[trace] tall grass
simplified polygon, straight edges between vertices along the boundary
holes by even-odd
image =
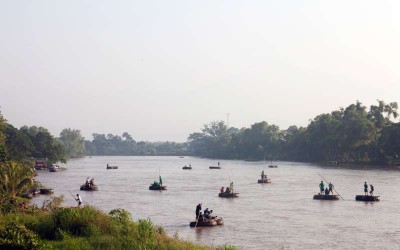
[[[0,217],[0,234],[5,232],[10,227],[10,223],[14,223],[12,226],[16,231],[21,230],[26,234],[30,236],[34,242],[38,242],[39,250],[41,246],[56,249],[138,249],[142,250],[153,249],[209,249],[211,248],[198,245],[192,243],[167,236],[162,228],[156,226],[148,219],[140,220],[136,222],[132,220],[130,213],[122,209],[113,210],[108,214],[89,206],[81,208],[61,208],[50,211],[44,211],[38,210],[32,213],[7,214]],[[4,243],[3,246],[10,244],[21,239],[8,234],[8,242]],[[236,248],[226,245],[218,249],[231,250]],[[27,242],[26,248],[17,248],[20,249],[29,249]],[[22,240],[20,244],[25,244]]]

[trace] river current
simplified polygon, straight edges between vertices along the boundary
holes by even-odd
[[[72,160],[62,165],[66,170],[53,173],[41,170],[36,178],[47,187],[54,189],[56,195],[65,195],[65,205],[70,206],[77,205],[71,194],[80,194],[85,204],[89,204],[107,212],[115,208],[123,208],[131,212],[134,219],[149,218],[156,224],[163,227],[170,236],[177,234],[179,238],[210,246],[218,246],[226,243],[235,245],[239,249],[400,249],[400,196],[397,192],[399,188],[400,171],[392,168],[327,166],[290,162],[276,162],[279,168],[268,168],[267,162],[253,162],[220,160],[222,169],[210,171],[209,166],[217,164],[218,160],[205,159],[189,157],[95,157]],[[225,225],[208,228],[189,228],[189,222],[195,220],[195,208],[198,203],[202,203],[204,208],[214,209],[214,213],[224,218]],[[344,200],[330,201],[313,200],[313,195],[317,193],[319,183],[322,179],[319,174],[332,183]],[[381,201],[373,203],[355,201],[355,194],[363,194],[364,180],[375,186],[375,195],[380,195]],[[235,192],[239,192],[239,198],[230,199],[217,197],[221,186],[229,186],[230,181],[234,182]],[[79,191],[80,185],[84,183],[87,177],[94,178],[100,190],[96,192]],[[158,181],[159,173],[163,178],[163,184],[169,188],[165,191],[151,191],[147,188],[154,181]],[[257,184],[263,169],[273,183]],[[117,170],[106,170],[106,163],[119,166]],[[37,204],[41,204],[44,196],[40,196],[32,200]],[[183,165],[192,164],[193,170],[182,170]]]

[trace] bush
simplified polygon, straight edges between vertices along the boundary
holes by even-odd
[[[0,232],[0,248],[11,249],[30,249],[35,250],[46,249],[50,248],[40,240],[38,235],[28,229],[23,225],[19,223],[19,220],[11,220],[3,231]]]

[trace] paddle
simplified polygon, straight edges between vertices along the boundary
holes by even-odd
[[[318,173],[318,174],[325,182],[329,183],[322,175]],[[334,187],[334,191],[338,194],[340,198],[342,198],[343,201],[345,199],[337,192],[335,188]]]

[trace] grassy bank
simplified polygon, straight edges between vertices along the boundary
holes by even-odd
[[[231,246],[224,246],[217,248],[213,248],[197,245],[187,241],[180,240],[177,236],[171,237],[165,234],[163,228],[155,226],[149,219],[145,220],[133,221],[130,213],[122,209],[113,210],[108,214],[90,206],[86,206],[82,208],[58,208],[48,211],[44,211],[40,209],[31,209],[15,213],[11,213],[0,215],[0,249],[69,249],[73,250],[78,249],[236,249]]]

